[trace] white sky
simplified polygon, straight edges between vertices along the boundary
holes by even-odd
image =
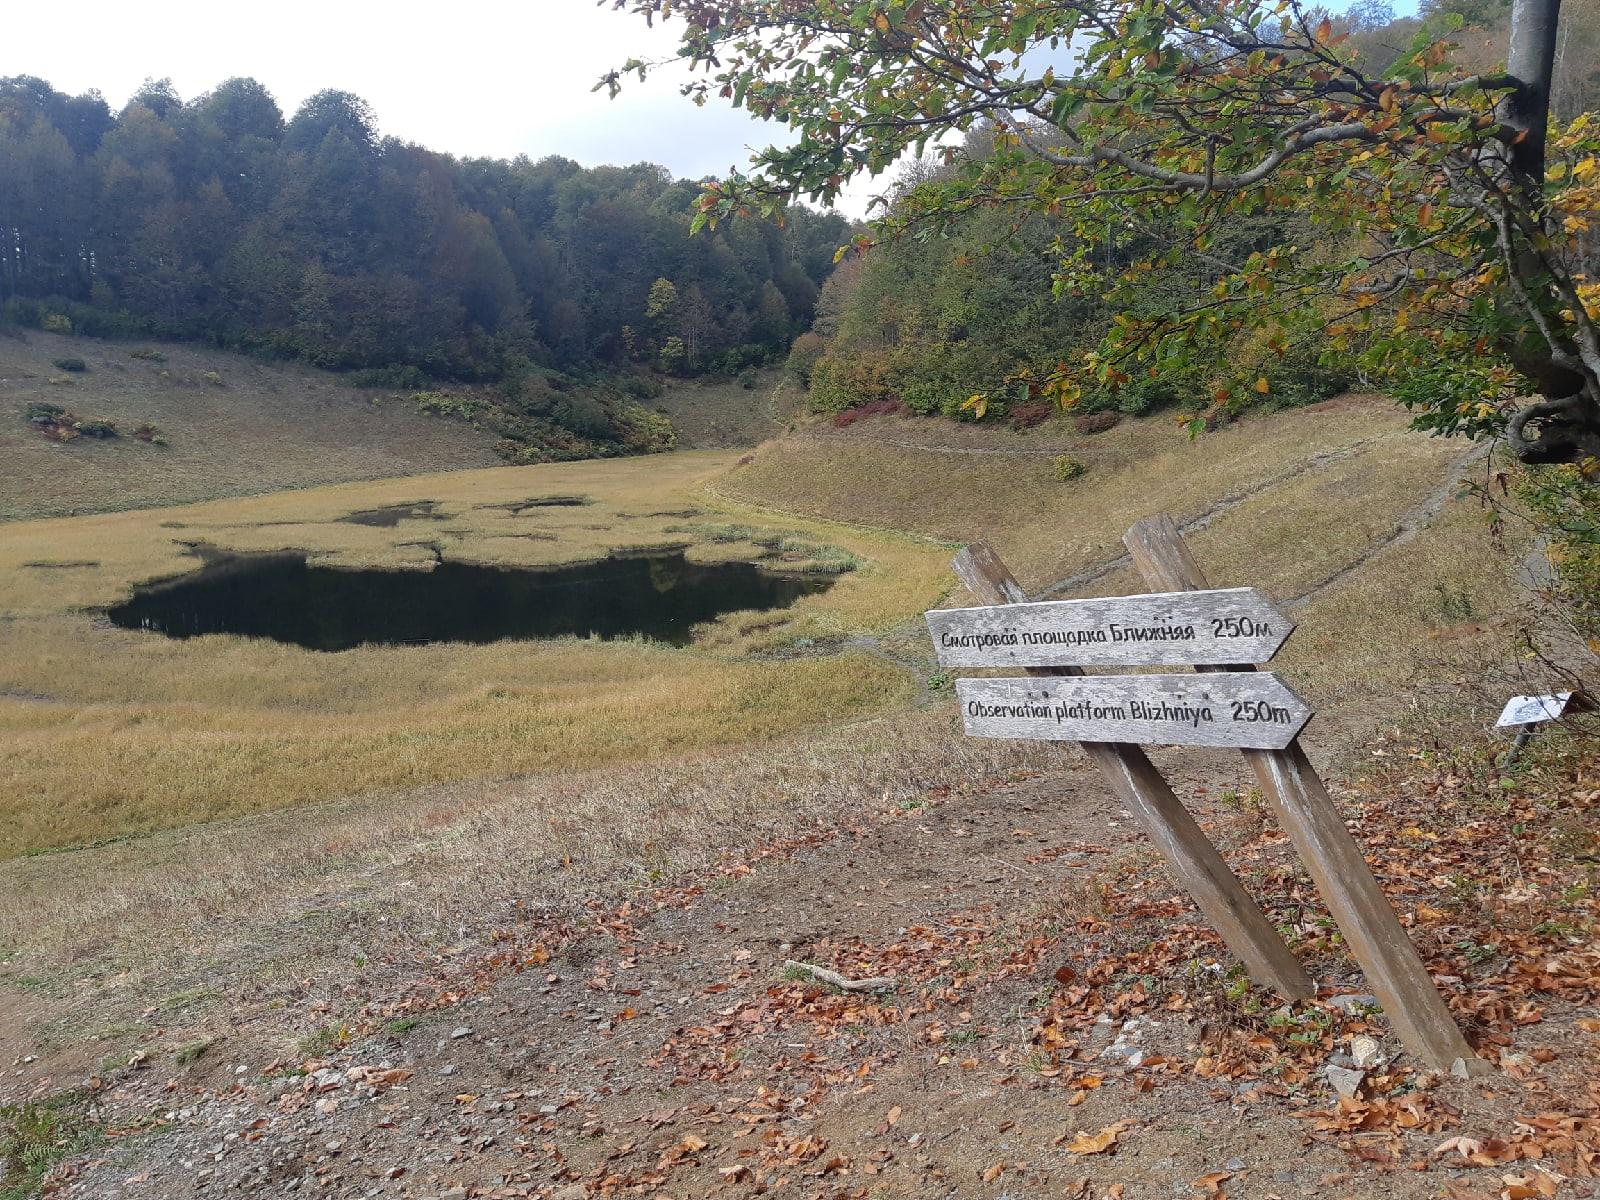
[[[650,31],[639,18],[596,6],[593,0],[459,0],[452,4],[422,4],[412,0],[283,0],[263,6],[189,0],[76,0],[70,5],[8,3],[0,45],[0,75],[32,74],[73,95],[97,87],[115,111],[146,78],[169,77],[185,101],[234,76],[253,76],[272,92],[288,117],[303,99],[324,88],[341,88],[362,96],[373,107],[383,133],[461,156],[564,155],[586,164],[660,162],[683,178],[719,175],[787,132],[783,126],[753,120],[722,102],[696,108],[665,75],[630,87],[615,102],[589,90],[600,75],[631,57],[663,57],[673,49],[676,24]],[[856,216],[887,181],[860,184],[842,210]]]

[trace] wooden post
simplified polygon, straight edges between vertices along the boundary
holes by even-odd
[[[1308,999],[1316,990],[1302,966],[1143,751],[1137,746],[1115,743],[1079,743],[1087,756],[1105,773],[1119,796],[1163,855],[1169,867],[1254,981],[1292,999]],[[1025,603],[1026,595],[994,551],[982,541],[967,547],[953,561],[955,572],[983,604]],[[1028,674],[1043,676],[1082,674],[1076,667],[1030,668]]]
[[[1389,1019],[1406,1048],[1426,1065],[1440,1069],[1481,1073],[1494,1069],[1468,1046],[1323,783],[1297,740],[1282,750],[1244,750],[1264,792],[1297,849]],[[1170,516],[1164,514],[1135,523],[1123,540],[1147,585],[1156,591],[1201,590],[1210,586]],[[1254,670],[1252,665],[1195,668],[1199,670]]]

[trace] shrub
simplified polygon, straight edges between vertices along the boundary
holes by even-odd
[[[746,367],[738,373],[737,378],[738,385],[745,390],[754,390],[758,381],[758,375],[754,367]]]
[[[225,386],[223,378],[217,371],[206,371],[203,376],[206,382],[218,387]]]
[[[159,364],[167,362],[165,355],[155,350],[147,348],[137,348],[129,352],[130,357]]]
[[[1042,424],[1054,414],[1054,406],[1047,402],[1029,402],[1013,406],[1009,413],[1009,421],[1013,429],[1022,430],[1034,428]]]
[[[427,374],[418,368],[408,364],[392,364],[387,366],[361,369],[350,372],[346,378],[353,387],[364,388],[424,391],[429,381]]]
[[[805,332],[795,339],[790,349],[785,365],[786,370],[794,376],[804,386],[810,386],[814,368],[825,352],[826,346],[821,336],[814,332]]]
[[[1325,365],[1314,348],[1302,344],[1293,347],[1282,356],[1276,364],[1269,364],[1264,373],[1271,391],[1258,402],[1259,407],[1278,408],[1298,407],[1322,401],[1347,390],[1355,383],[1354,373],[1340,366]]]
[[[471,419],[477,415],[483,406],[475,397],[439,391],[417,393],[414,398],[420,411],[426,415]]]
[[[98,439],[108,439],[118,436],[118,432],[114,422],[104,419],[96,419],[92,418],[77,420],[72,427],[81,435]]]
[[[658,363],[661,370],[668,373],[675,373],[684,369],[687,364],[687,347],[682,338],[675,335],[666,339],[659,353]]]
[[[24,413],[26,420],[35,425],[43,425],[54,424],[56,419],[66,414],[63,406],[46,402],[29,402],[24,409]]]
[[[166,440],[155,425],[147,422],[139,425],[133,430],[131,436],[140,441],[149,444],[164,446],[168,444]]]
[[[900,400],[900,395],[892,382],[893,364],[884,357],[876,355],[857,355],[846,359],[829,353],[819,360],[813,373],[809,405],[815,413],[832,413],[882,400]]]
[[[610,415],[600,401],[593,396],[581,393],[570,393],[559,398],[550,408],[550,419],[562,427],[584,437],[596,440],[612,440],[615,433]]]
[[[53,360],[53,364],[57,369],[67,372],[80,373],[87,371],[87,365],[84,359],[77,357],[61,357]]]
[[[666,414],[652,411],[637,404],[629,403],[624,405],[619,416],[619,423],[622,427],[623,441],[629,450],[642,453],[653,453],[672,449],[675,444],[676,435],[670,419]]]
[[[1143,416],[1161,409],[1192,400],[1201,390],[1198,381],[1185,374],[1161,374],[1154,377],[1140,376],[1120,385],[1103,385],[1086,390],[1080,406],[1085,412],[1115,411],[1132,416]]]
[[[634,375],[630,374],[622,377],[618,385],[625,394],[637,400],[655,399],[663,393],[664,389],[660,383],[653,378],[646,375]]]
[[[1084,463],[1078,459],[1070,455],[1063,454],[1055,457],[1053,461],[1053,470],[1055,478],[1059,481],[1066,482],[1077,478],[1083,475],[1087,469]]]
[[[1122,415],[1113,409],[1081,414],[1074,418],[1074,427],[1078,433],[1086,435],[1107,431],[1120,423]]]
[[[44,331],[65,334],[71,334],[73,330],[73,323],[70,317],[59,313],[49,313],[42,318],[41,327]]]
[[[831,420],[836,427],[847,427],[866,417],[876,415],[895,415],[900,416],[909,415],[906,405],[897,400],[882,399],[836,413]]]

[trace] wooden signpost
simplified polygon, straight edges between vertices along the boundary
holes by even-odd
[[[971,593],[991,607],[932,611],[926,617],[940,661],[947,666],[1025,669],[1027,677],[964,679],[956,684],[967,732],[978,736],[1075,741],[1100,766],[1206,916],[1257,982],[1300,1000],[1316,994],[1308,975],[1137,744],[1148,743],[1239,748],[1243,750],[1405,1047],[1429,1066],[1468,1074],[1490,1069],[1466,1043],[1296,736],[1312,715],[1309,706],[1273,674],[1254,671],[1275,653],[1295,627],[1253,588],[1211,590],[1169,516],[1136,523],[1124,540],[1147,583],[1164,591],[1142,596],[1031,604],[991,548],[981,542],[963,550],[952,565]],[[1193,665],[1202,675],[1082,675],[1081,666]]]
[[[1154,675],[1065,677],[1054,680],[989,678],[958,680],[957,691],[968,734],[984,737],[1280,749],[1288,745],[1312,715],[1309,706],[1273,674],[1213,676]]]
[[[1295,626],[1253,587],[1193,593],[1189,592],[1015,604],[1002,608],[936,610],[925,615],[942,664],[965,667],[1074,665],[1079,666],[1186,665],[1268,661],[1281,647]]]

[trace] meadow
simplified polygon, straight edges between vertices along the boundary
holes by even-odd
[[[843,721],[903,703],[916,689],[907,671],[875,654],[849,650],[799,657],[778,652],[798,644],[836,643],[898,624],[948,590],[947,549],[922,539],[810,521],[775,520],[744,505],[702,497],[701,482],[732,463],[729,454],[698,452],[651,458],[472,471],[280,493],[185,507],[0,525],[0,732],[10,749],[0,775],[9,818],[0,837],[3,856],[387,789],[589,767],[766,739],[800,728]],[[538,566],[602,557],[607,551],[682,545],[692,560],[777,558],[790,571],[853,565],[830,590],[771,613],[732,613],[711,624],[692,647],[575,638],[468,645],[369,646],[330,655],[264,640],[218,635],[181,641],[114,627],[99,614],[141,582],[173,576],[197,566],[196,552],[302,550],[324,565],[427,569],[439,554],[463,563]],[[427,513],[382,526],[349,522],[350,513],[423,503]],[[578,503],[521,507],[554,496]]]
[[[32,331],[25,336],[0,336],[0,521],[180,504],[220,497],[497,464],[494,436],[467,424],[430,418],[388,393],[352,387],[344,377],[295,364],[249,358],[193,345],[113,342]],[[46,439],[22,420],[23,409],[30,403],[54,403],[87,418],[111,420],[124,436],[106,440],[82,438],[66,445]],[[127,435],[143,424],[154,425],[165,445],[143,443]],[[54,364],[75,359],[84,365],[81,371],[64,372]]]
[[[212,1006],[330,972],[376,988],[419,948],[439,948],[529,905],[549,914],[722,861],[736,849],[838,826],[887,807],[922,805],[927,788],[973,788],[1074,764],[1069,749],[964,738],[918,615],[933,605],[969,602],[947,566],[956,545],[988,537],[1035,595],[1143,590],[1121,554],[1120,534],[1133,519],[1169,507],[1217,585],[1256,584],[1287,605],[1300,626],[1275,664],[1318,708],[1307,743],[1329,768],[1357,762],[1372,733],[1445,706],[1453,722],[1488,723],[1495,698],[1522,688],[1506,648],[1521,620],[1510,579],[1529,551],[1516,529],[1496,533],[1466,485],[1484,468],[1467,445],[1418,437],[1381,399],[1349,397],[1318,408],[1257,416],[1195,442],[1165,418],[1134,420],[1086,438],[1061,421],[1028,433],[893,419],[801,427],[750,452],[706,450],[611,461],[445,472],[161,508],[0,525],[0,732],[11,751],[1,768],[0,970],[26,1018],[62,1044],[124,1045],[154,1020],[203,1023]],[[796,570],[854,568],[789,609],[728,614],[699,628],[691,645],[573,639],[361,648],[332,655],[234,635],[178,640],[112,626],[101,613],[142,582],[190,572],[211,552],[305,551],[320,564],[426,570],[436,559],[539,567],[670,545],[701,561],[768,561]],[[1061,453],[1085,463],[1081,476],[1056,478]],[[352,523],[349,516],[388,510],[393,524]]]

